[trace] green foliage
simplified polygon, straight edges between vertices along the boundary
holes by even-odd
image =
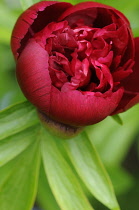
[[[68,210],[77,209],[83,210],[88,209],[93,209],[80,183],[77,178],[64,154],[67,153],[75,169],[89,190],[91,194],[111,209],[119,209],[113,190],[111,183],[101,162],[94,148],[91,144],[85,133],[83,133],[72,139],[65,141],[54,137],[43,128],[38,121],[36,112],[32,105],[28,102],[23,102],[10,107],[0,112],[0,131],[1,135],[0,148],[0,169],[1,185],[0,198],[2,210],[8,209],[11,200],[3,199],[4,195],[13,199],[14,194],[18,193],[18,203],[15,199],[11,208],[12,209],[19,209],[23,201],[25,201],[22,209],[30,209],[31,207],[32,199],[34,198],[38,181],[38,177],[40,153],[40,145],[41,147],[41,152],[46,175],[49,180],[44,179],[38,182],[42,185],[43,180],[48,189],[44,190],[52,193],[49,196],[53,202],[56,198],[55,205],[60,207],[60,209]],[[58,142],[62,146],[62,151],[57,145]],[[8,177],[4,177],[5,172]],[[9,187],[14,190],[8,190]],[[21,189],[20,193],[17,191]],[[32,176],[35,178],[32,180]],[[18,179],[14,178],[18,176]]]
[[[92,209],[99,210],[110,209],[117,210],[119,209],[109,177],[111,178],[121,209],[132,210],[138,208],[138,196],[139,183],[138,181],[139,171],[137,167],[139,158],[139,117],[139,105],[118,116],[114,116],[117,123],[110,117],[99,123],[93,126],[88,126],[83,133],[76,137],[68,140],[61,140],[49,134],[40,124],[35,109],[29,102],[17,103],[25,99],[18,87],[15,77],[15,64],[9,46],[12,29],[17,18],[24,9],[39,1],[40,0],[19,0],[9,1],[1,0],[0,5],[0,60],[1,66],[0,75],[1,79],[0,90],[0,109],[4,108],[14,103],[16,104],[7,108],[0,112],[0,210],[31,210],[33,206],[37,194],[37,201],[43,210],[86,210]],[[130,1],[124,0],[95,0],[98,2],[113,6],[125,14],[129,19],[135,36],[139,36],[139,0]],[[133,156],[128,153],[134,143],[134,152],[136,159],[128,163],[129,172],[123,168],[124,163],[127,156],[132,160]],[[65,0],[75,4],[83,0]],[[108,172],[104,169],[103,162]],[[106,207],[103,206],[99,203],[103,203]],[[94,197],[100,201],[95,201]],[[41,167],[40,160],[42,158]]]
[[[37,202],[41,207],[42,209],[51,210],[60,210],[60,207],[58,205],[52,192],[46,176],[43,165],[42,163],[40,169],[40,174],[38,183],[38,187]]]
[[[18,0],[16,5],[13,1],[6,2],[1,0],[0,3],[0,65],[1,63],[0,70],[0,76],[1,80],[0,85],[0,109],[2,109],[7,106],[20,101],[24,99],[24,98],[20,91],[15,78],[15,65],[12,54],[10,48],[10,42],[12,30],[17,18],[20,14],[22,10],[21,9],[18,5]]]
[[[23,102],[10,107],[10,108],[4,110],[0,112],[0,140],[7,137],[19,132],[38,123],[38,119],[36,114],[36,110],[33,107],[29,102]]]
[[[78,175],[88,189],[91,195],[95,197],[110,209],[115,210],[119,209],[114,193],[111,182],[97,153],[93,145],[95,144],[98,149],[103,161],[104,161],[112,178],[114,184],[116,184],[122,180],[122,189],[118,190],[121,192],[124,188],[128,189],[128,184],[132,185],[132,179],[123,171],[116,167],[118,163],[120,166],[120,161],[113,161],[112,154],[118,154],[110,151],[109,143],[114,144],[108,141],[114,133],[112,127],[117,127],[121,130],[122,126],[114,122],[110,123],[111,118],[108,118],[104,121],[96,125],[87,127],[85,131],[73,138],[68,140],[62,140],[55,137],[48,133],[39,123],[35,109],[29,102],[23,102],[10,107],[0,112],[0,126],[1,130],[0,153],[0,201],[2,210],[7,210],[11,204],[12,198],[14,201],[11,209],[22,209],[20,206],[27,210],[30,210],[36,195],[37,187],[38,183],[39,183],[38,194],[38,201],[43,208],[49,207],[50,210],[58,209],[70,210],[75,209],[93,209],[88,199],[88,194],[84,189],[78,177]],[[121,115],[122,120],[125,123],[123,131],[126,135],[125,135],[126,147],[129,140],[129,135],[128,130],[133,128],[132,137],[138,127],[138,118],[136,114],[138,110],[138,106],[136,106],[128,112]],[[107,126],[111,126],[111,132],[104,132],[105,138],[100,143],[100,131],[106,130]],[[40,153],[42,156],[44,168],[41,166],[39,182],[38,181]],[[14,194],[18,194],[18,203],[14,198]],[[107,156],[101,155],[106,151]],[[114,160],[120,159],[117,157],[114,156]],[[123,150],[121,153],[125,153],[125,146]],[[105,140],[107,140],[106,146],[104,147]],[[49,197],[45,201],[45,195]],[[130,118],[130,122],[126,119]],[[95,140],[99,140],[96,144]],[[8,190],[9,188],[13,190]]]
[[[37,141],[32,143],[34,144],[30,144],[30,146],[14,159],[6,164],[2,167],[0,167],[0,209],[3,210],[11,209],[12,210],[29,210],[31,209],[34,202],[37,189],[37,182],[39,170],[40,156],[38,145],[38,141],[35,139],[33,139]],[[33,129],[32,132],[34,132]]]
[[[20,0],[23,10],[25,10],[35,3],[33,0]]]
[[[112,117],[115,121],[121,125],[123,125],[123,123],[119,115],[113,115]]]
[[[42,134],[42,144],[41,146],[42,150],[42,154],[44,165],[45,171],[52,190],[59,205],[61,209],[68,210],[79,210],[77,209],[83,210],[87,209],[89,210],[93,209],[87,200],[87,199],[84,194],[77,179],[73,173],[70,167],[62,156],[62,155],[59,151],[56,145],[54,137],[51,136],[47,131],[43,129]]]
[[[0,166],[1,166],[7,163],[7,162],[15,157],[27,148],[33,142],[36,137],[37,131],[37,127],[35,126],[33,126],[29,128],[15,134],[7,137],[1,140],[0,143]]]
[[[111,209],[118,209],[118,205],[114,194],[112,185],[108,176],[94,147],[91,143],[87,137],[87,136],[84,132],[72,139],[66,141],[66,148],[70,158],[77,172],[90,192],[99,200]]]
[[[113,167],[107,167],[107,170],[111,178],[116,194],[119,195],[125,194],[126,192],[130,191],[130,189],[134,184],[134,180],[132,176],[123,168],[121,166],[117,166],[113,165]]]

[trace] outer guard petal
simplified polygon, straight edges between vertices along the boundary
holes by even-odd
[[[121,12],[110,6],[106,5],[96,2],[84,2],[80,3],[68,9],[60,16],[59,20],[63,20],[64,19],[68,16],[76,12],[81,11],[87,9],[99,8],[110,9],[114,11],[115,13],[127,23],[127,25],[131,25],[130,24],[128,20]]]
[[[88,15],[89,16],[91,16],[92,19],[90,24],[92,24],[93,20],[97,17],[97,10],[98,8],[102,9],[111,10],[112,13],[121,19],[122,22],[123,20],[123,24],[127,26],[129,34],[128,46],[127,49],[126,53],[126,57],[133,58],[134,56],[134,49],[133,51],[134,46],[133,39],[132,40],[133,35],[131,30],[129,21],[128,20],[121,12],[114,8],[110,6],[96,2],[83,2],[69,8],[60,16],[59,21],[64,20],[68,20],[68,21],[73,19],[74,21],[74,15],[75,17],[76,13],[81,15],[83,19]],[[102,12],[102,14],[103,16],[100,18],[104,18],[104,20],[105,20],[104,16]],[[129,51],[128,48],[132,47],[131,48],[133,49]],[[88,11],[90,11],[89,14],[88,13]]]
[[[17,69],[16,73],[17,75],[17,79],[22,90],[25,96],[28,100],[42,111],[50,112],[49,111],[50,101],[51,85],[51,81],[48,70],[48,53],[37,43],[36,43],[34,39],[30,40],[17,61]]]
[[[11,41],[11,45],[12,51],[16,59],[24,48],[28,39],[32,37],[34,33],[38,32],[39,31],[44,28],[47,24],[53,21],[56,21],[63,12],[72,5],[69,3],[60,2],[54,1],[42,1],[40,2],[35,4],[28,9],[24,12],[21,15],[18,19],[13,30]]]
[[[52,87],[51,102],[49,116],[53,119],[60,122],[74,126],[82,126],[87,125],[94,124],[102,120],[112,113],[115,109],[120,101],[123,94],[123,90],[121,89],[120,89],[116,92],[111,94],[111,96],[105,98],[101,97],[98,97],[90,95],[84,95],[80,92],[76,90],[75,91],[63,92],[58,91],[56,88]]]

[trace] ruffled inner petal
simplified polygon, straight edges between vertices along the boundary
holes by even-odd
[[[53,22],[49,24],[41,31],[35,34],[34,39],[49,53],[49,70],[53,85],[59,90],[63,92],[74,90],[78,90],[84,94],[88,94],[88,91],[93,92],[107,93],[114,90],[115,91],[122,80],[132,73],[132,69],[134,62],[132,58],[128,60],[125,59],[124,55],[128,47],[128,39],[129,35],[128,30],[126,26],[117,16],[113,17],[111,10],[106,10],[101,8],[97,9],[95,7],[94,22],[90,25],[85,25],[86,19],[83,17],[78,17],[74,24],[66,20],[57,23]],[[103,12],[106,17],[106,21],[103,22],[101,28],[98,24],[98,17],[100,18]],[[91,17],[92,13],[88,13],[86,18]]]
[[[116,114],[124,111],[128,109],[137,103],[139,103],[139,68],[139,38],[135,38],[134,40],[135,44],[135,63],[133,63],[130,59],[125,65],[125,69],[126,67],[127,69],[128,65],[133,69],[131,74],[130,75],[127,73],[128,74],[126,78],[123,80],[122,80],[121,84],[124,88],[124,90],[125,90],[122,98],[118,106],[114,112],[111,114]],[[114,77],[118,77],[117,80],[119,77],[119,75],[116,75],[120,73],[122,73],[121,72],[116,71]],[[126,74],[125,73],[132,70],[130,69],[128,71],[122,72],[123,73],[121,74]],[[134,64],[134,67],[133,65]],[[121,75],[120,76],[121,77]]]

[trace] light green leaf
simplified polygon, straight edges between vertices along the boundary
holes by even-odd
[[[31,127],[25,130],[8,137],[0,141],[0,166],[4,165],[5,164],[9,161],[15,157],[28,147],[34,140],[35,139],[37,134],[39,131],[39,126],[33,126],[35,127]]]
[[[26,102],[20,103],[9,107],[1,111],[0,112],[0,140],[12,135],[21,131],[38,123],[39,123],[35,108],[27,101]]]
[[[37,200],[37,202],[43,210],[60,210],[60,209],[55,199],[53,194],[52,193],[50,186],[49,186],[47,178],[44,170],[43,165],[41,165],[40,172],[38,187]]]
[[[35,139],[34,143],[30,145],[27,149],[14,159],[6,164],[2,167],[0,167],[0,209],[3,210],[31,210],[32,207],[35,199],[36,193],[37,188],[38,176],[40,161],[40,152],[37,139]]]
[[[84,193],[83,192],[81,187],[70,167],[59,151],[56,145],[55,140],[47,131],[43,129],[42,132],[42,137],[41,148],[43,161],[46,175],[47,175],[49,184],[57,202],[62,210],[91,210],[93,209],[89,203]]]
[[[87,135],[84,132],[79,135],[75,137],[72,139],[67,140],[65,143],[69,156],[78,174],[89,190],[98,200],[111,209],[116,210],[120,209],[116,200],[116,199],[111,182],[98,155],[95,149],[88,139]]]
[[[30,6],[34,4],[33,0],[20,0],[20,2],[22,6],[23,10],[25,10],[29,8]]]

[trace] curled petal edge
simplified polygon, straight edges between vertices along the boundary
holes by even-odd
[[[58,19],[61,14],[68,8],[72,6],[70,3],[67,3],[55,1],[42,1],[35,4],[22,13],[18,19],[13,30],[11,40],[11,48],[15,58],[16,59],[18,58],[22,50],[26,44],[29,38],[30,38],[37,32],[47,25],[49,23]],[[41,24],[39,24],[39,16],[41,20],[42,17],[43,19],[43,25],[41,29]],[[45,18],[45,22],[43,16],[41,17],[41,16],[46,10]],[[33,26],[35,26],[36,25],[40,27],[39,30]],[[49,14],[53,14],[53,18],[52,15]]]

